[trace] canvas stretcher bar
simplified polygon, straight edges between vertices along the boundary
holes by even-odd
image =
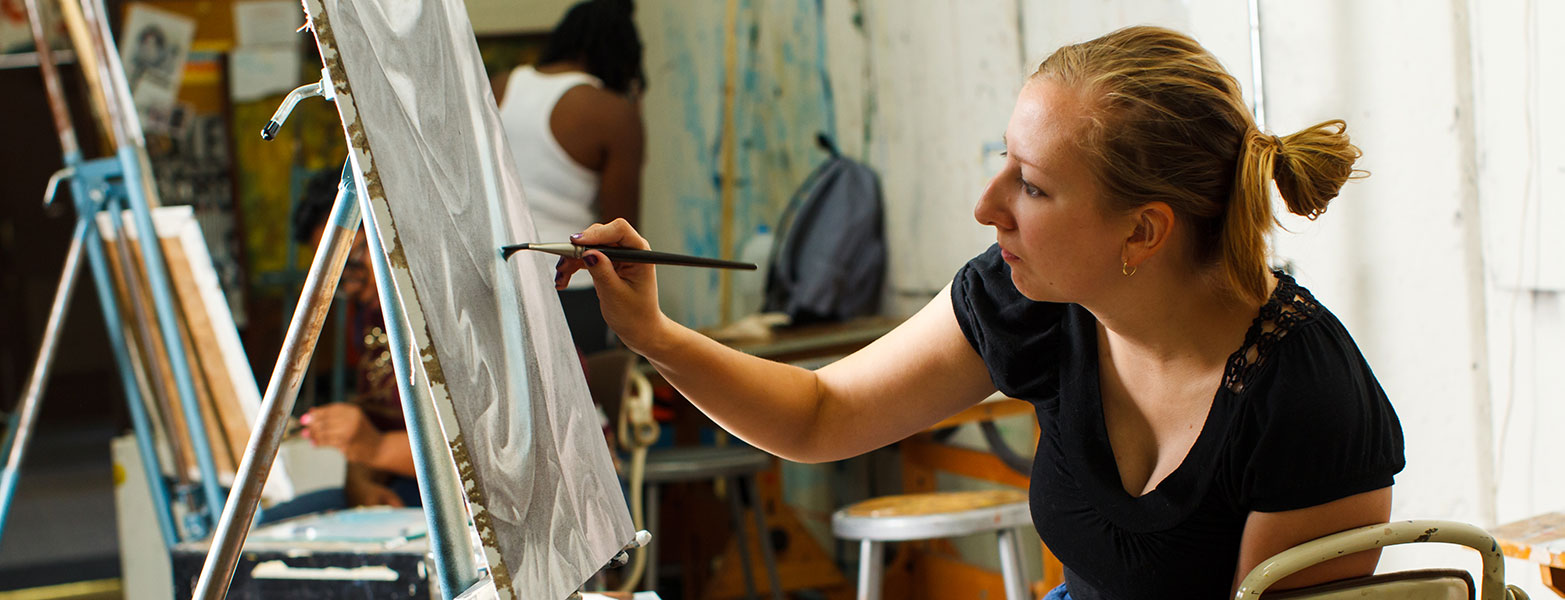
[[[391,267],[377,231],[379,227],[365,194],[353,194],[359,203],[388,338],[409,440],[412,447],[421,502],[424,508],[439,584],[444,598],[454,598],[475,584],[479,578],[471,539],[468,514],[460,481],[431,399],[427,373],[415,363],[411,332],[402,306],[391,280]],[[362,179],[362,175],[350,159],[352,183]]]

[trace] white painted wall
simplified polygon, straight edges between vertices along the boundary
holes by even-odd
[[[1489,407],[1484,377],[1487,363],[1482,340],[1468,325],[1483,314],[1481,279],[1469,275],[1468,228],[1478,216],[1463,210],[1472,204],[1471,121],[1463,116],[1470,111],[1470,81],[1457,77],[1467,59],[1465,5],[1447,2],[1438,10],[1414,10],[1410,4],[1390,2],[1342,2],[1311,6],[1269,1],[1262,6],[1267,105],[1271,129],[1287,133],[1329,118],[1343,118],[1364,156],[1358,166],[1371,172],[1370,178],[1349,184],[1324,217],[1312,223],[1295,217],[1283,221],[1295,234],[1278,236],[1278,256],[1296,265],[1300,278],[1348,325],[1399,412],[1406,438],[1408,467],[1398,478],[1393,507],[1394,518],[1447,518],[1483,524],[1493,523],[1491,439],[1486,425]],[[1415,566],[1429,560],[1454,560],[1471,567],[1466,554],[1422,549],[1388,551],[1384,568]]]
[[[1487,335],[1495,451],[1496,516],[1500,523],[1565,508],[1565,479],[1549,460],[1556,455],[1553,424],[1565,422],[1565,403],[1560,402],[1554,378],[1565,359],[1565,302],[1560,293],[1565,290],[1565,239],[1558,234],[1565,222],[1565,119],[1565,39],[1557,34],[1565,24],[1565,5],[1547,0],[1503,0],[1471,3],[1474,77],[1472,84],[1476,119],[1476,202],[1482,207]],[[1528,586],[1535,599],[1551,597],[1536,586]],[[1512,564],[1512,568],[1535,577],[1533,568]]]
[[[864,160],[880,172],[885,196],[887,244],[891,251],[887,277],[890,312],[911,313],[949,283],[957,268],[993,242],[993,232],[977,225],[972,216],[973,204],[994,172],[990,169],[1024,73],[1018,27],[1018,6],[1011,0],[924,3],[921,10],[907,10],[907,3],[892,0],[861,3],[871,110],[864,122]],[[841,40],[830,39],[832,48]]]
[[[1565,4],[1549,0],[1264,0],[1260,1],[1267,128],[1282,135],[1326,119],[1343,118],[1363,153],[1369,178],[1348,184],[1329,212],[1314,223],[1289,216],[1276,239],[1276,260],[1291,264],[1302,281],[1349,327],[1400,413],[1410,466],[1397,478],[1394,518],[1446,518],[1490,525],[1565,508],[1565,480],[1551,464],[1555,423],[1565,422],[1551,377],[1565,358]],[[831,89],[827,114],[844,151],[875,166],[884,180],[891,261],[888,297],[892,311],[910,311],[943,286],[962,263],[992,242],[992,233],[971,220],[971,206],[997,165],[991,158],[1022,80],[1054,47],[1145,22],[1192,32],[1253,94],[1246,0],[824,0],[819,12],[784,0],[744,0],[767,44],[820,48]],[[688,196],[712,193],[712,159],[722,78],[723,3],[641,2],[643,29],[655,85],[647,98],[650,149],[647,229],[656,245],[690,246],[716,224]],[[664,287],[664,303],[677,318],[699,325],[712,324],[710,283],[683,277]],[[1382,566],[1395,569],[1436,563],[1472,567],[1471,555],[1458,551],[1412,550],[1388,552]],[[787,182],[803,175],[798,163],[765,184],[789,188],[755,193],[751,201],[765,203],[792,191]],[[809,153],[795,149],[752,161],[751,172],[781,169]],[[1510,564],[1536,598],[1553,597],[1536,584],[1536,569],[1523,563]],[[824,99],[819,87],[775,99],[817,105]]]

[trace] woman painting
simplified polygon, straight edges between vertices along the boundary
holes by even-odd
[[[592,274],[608,325],[718,424],[754,445],[794,461],[840,460],[897,441],[998,391],[1034,403],[1041,432],[1031,478],[1030,501],[1035,527],[1066,568],[1066,582],[1050,599],[1223,598],[1258,562],[1303,541],[1389,518],[1393,477],[1404,466],[1402,430],[1391,405],[1343,324],[1292,277],[1266,267],[1274,182],[1290,212],[1316,218],[1349,177],[1358,154],[1340,121],[1326,122],[1280,138],[1259,131],[1246,109],[1237,83],[1208,51],[1184,34],[1136,26],[1055,51],[1025,83],[1007,127],[1005,166],[979,197],[973,216],[996,233],[997,243],[958,271],[951,285],[895,330],[853,355],[813,372],[744,355],[674,323],[658,309],[654,268],[615,264],[596,251],[559,265],[566,277],[583,267]],[[1286,588],[1372,573],[1379,557],[1373,550],[1323,563],[1284,580]],[[648,248],[648,243],[623,221],[588,227],[575,242]]]

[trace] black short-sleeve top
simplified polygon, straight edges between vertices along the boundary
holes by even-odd
[[[998,391],[1034,404],[1041,432],[1031,476],[1030,501],[1033,521],[1044,542],[1066,567],[1067,588],[1074,600],[1210,599],[1228,596],[1235,574],[1242,531],[1249,513],[1285,511],[1313,506],[1391,485],[1404,464],[1402,431],[1397,416],[1363,356],[1341,323],[1288,275],[1277,272],[1278,285],[1229,362],[1204,426],[1183,462],[1150,492],[1136,498],[1124,491],[1108,437],[1100,398],[1096,319],[1080,305],[1030,301],[1016,289],[996,246],[969,262],[956,274],[951,293],[956,318],[968,340],[981,356]]]

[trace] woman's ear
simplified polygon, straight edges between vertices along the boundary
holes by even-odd
[[[1147,260],[1165,248],[1170,240],[1176,221],[1175,213],[1169,205],[1163,202],[1151,202],[1136,209],[1131,213],[1133,228],[1126,240],[1126,255],[1122,260],[1132,267],[1136,266]]]

